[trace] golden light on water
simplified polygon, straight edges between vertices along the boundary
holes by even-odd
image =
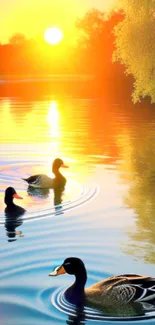
[[[56,101],[52,101],[50,105],[49,106],[49,111],[47,116],[47,120],[50,126],[50,134],[52,138],[58,138],[60,134],[59,131],[59,118],[58,103]]]
[[[54,100],[52,100],[52,101],[49,105],[47,117],[47,121],[50,127],[49,129],[49,133],[51,140],[50,146],[50,150],[55,156],[59,156],[60,134],[59,127],[60,129],[60,117],[58,107],[58,102]],[[52,176],[51,170],[51,166],[52,162],[51,157],[49,157],[47,165],[48,165],[48,167],[49,173],[48,171],[49,176]]]
[[[51,100],[50,102],[44,102],[41,109],[37,107],[39,106],[34,104],[28,108],[27,104],[23,106],[19,106],[18,109],[14,109],[14,104],[9,100],[1,101],[1,107],[0,118],[3,123],[1,123],[0,136],[0,143],[45,143],[49,142],[50,144],[54,140],[59,140],[60,136],[60,113],[58,109],[59,105],[58,101]]]
[[[62,158],[66,164],[70,165],[70,169],[62,172],[66,173],[82,182],[87,179],[88,175],[88,155],[97,154],[103,143],[96,132],[98,125],[99,118],[94,117],[94,111],[90,110],[92,106],[84,101],[79,101],[71,99],[59,98],[55,100],[51,98],[35,101],[32,99],[26,101],[19,99],[15,100],[9,99],[5,99],[0,101],[1,108],[0,113],[1,126],[0,131],[1,157],[6,157],[8,152],[9,161],[16,161],[17,157],[22,163],[26,161],[26,166],[30,160],[37,161],[37,165],[32,173],[44,173],[53,177],[51,168],[53,160],[57,157]],[[45,164],[38,166],[38,161]],[[104,133],[107,137],[108,130]],[[93,168],[90,164],[89,171]],[[23,170],[22,175],[27,171]],[[91,119],[94,123],[90,124]],[[29,166],[27,169],[29,174]]]
[[[21,161],[30,159],[28,157],[42,161],[46,160],[45,169],[40,171],[49,175],[51,175],[51,169],[52,161],[57,157],[62,157],[64,161],[71,159],[71,164],[72,168],[67,171],[72,172],[79,175],[79,179],[84,179],[85,177],[83,170],[84,161],[82,164],[82,168],[80,164],[75,164],[75,161],[84,160],[86,156],[85,154],[92,148],[92,142],[89,146],[90,141],[88,141],[90,132],[88,128],[86,131],[83,122],[87,118],[88,110],[79,110],[79,104],[67,99],[58,99],[54,100],[50,99],[42,101],[30,101],[21,102],[21,100],[16,101],[9,99],[0,101],[1,108],[0,113],[1,126],[0,131],[1,155],[5,156],[7,149],[12,152],[12,159],[14,160],[18,154],[19,150],[24,153],[19,156]],[[35,173],[39,172],[37,169]]]

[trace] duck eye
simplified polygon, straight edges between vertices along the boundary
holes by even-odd
[[[64,264],[65,266],[70,265],[72,264],[69,262],[68,262]]]

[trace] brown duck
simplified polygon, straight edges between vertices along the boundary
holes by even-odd
[[[46,188],[50,189],[50,188],[54,189],[59,188],[64,188],[66,184],[66,178],[60,173],[59,169],[62,168],[68,168],[68,166],[64,164],[63,160],[59,159],[61,158],[56,158],[53,163],[52,166],[52,172],[54,173],[55,177],[56,178],[51,178],[46,175],[42,174],[39,174],[31,176],[27,178],[23,178],[23,180],[27,182],[29,185],[35,188]]]

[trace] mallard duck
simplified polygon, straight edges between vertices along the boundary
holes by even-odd
[[[5,215],[9,217],[16,217],[22,215],[26,210],[21,207],[17,205],[13,202],[13,199],[24,199],[20,196],[19,196],[13,187],[8,187],[5,192],[5,193],[4,201],[6,205],[5,211]]]
[[[115,276],[109,278],[99,282],[95,284],[84,290],[85,285],[87,280],[87,272],[84,264],[82,260],[78,258],[74,257],[66,258],[60,267],[56,267],[54,271],[49,274],[49,276],[56,276],[67,273],[75,276],[75,282],[65,292],[65,298],[71,303],[75,305],[80,306],[84,304],[97,306],[99,307],[117,305],[125,305],[136,302],[146,302],[151,303],[155,298],[155,278],[133,274],[127,274]]]
[[[56,177],[52,179],[46,175],[42,174],[33,175],[25,179],[24,177],[23,180],[25,181],[31,186],[35,188],[52,188],[54,189],[58,187],[60,188],[64,188],[66,183],[66,178],[59,172],[60,167],[67,168],[69,167],[62,162],[64,161],[59,158],[56,158],[53,163],[52,167],[52,171]]]

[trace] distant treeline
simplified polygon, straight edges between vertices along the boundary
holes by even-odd
[[[16,34],[11,37],[9,43],[0,45],[0,75],[11,74],[46,74],[79,73],[99,75],[104,77],[109,76],[116,70],[116,64],[112,64],[112,56],[114,49],[114,38],[113,29],[116,24],[121,21],[123,16],[122,13],[113,13],[108,19],[105,14],[97,10],[91,10],[81,19],[76,22],[76,26],[80,33],[79,39],[76,46],[69,47],[63,47],[62,42],[60,45],[54,46],[47,44],[42,40],[28,39],[22,34]]]

